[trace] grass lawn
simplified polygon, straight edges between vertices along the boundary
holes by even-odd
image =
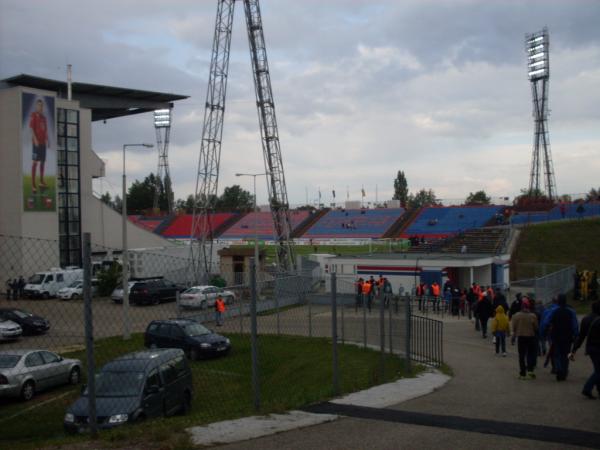
[[[539,263],[576,265],[578,270],[600,270],[600,218],[566,221],[538,224],[523,228],[518,245],[511,259],[516,263]]]
[[[580,270],[600,271],[600,219],[573,220],[547,223],[533,225],[523,228],[516,250],[512,256],[511,267],[511,278],[516,279],[523,279],[541,275],[539,264],[549,264],[548,271],[556,270],[550,264],[575,265]],[[579,314],[588,314],[590,310],[590,302],[572,301],[573,305]],[[533,265],[529,266],[522,263],[537,263],[537,267]],[[572,285],[566,288],[571,289]]]
[[[45,176],[44,180],[47,186],[42,190],[38,185],[36,194],[32,193],[31,175],[23,175],[23,189],[24,211],[42,211],[40,212],[56,211],[56,176]],[[39,185],[39,174],[36,178]]]
[[[191,426],[255,414],[252,401],[250,340],[248,335],[228,334],[232,342],[232,351],[227,357],[191,362],[194,378],[194,398],[191,414],[149,421],[140,425],[123,427],[100,433],[100,445],[126,448],[130,446],[167,449],[186,448],[189,442],[184,429]],[[331,342],[325,338],[261,335],[259,339],[259,350],[261,397],[261,413],[279,412],[332,398]],[[63,432],[62,422],[66,408],[79,396],[79,387],[66,387],[41,394],[29,403],[5,400],[0,401],[0,448],[29,449],[83,443],[88,436],[68,436]],[[406,372],[403,359],[385,355],[384,372],[380,372],[380,353],[352,345],[339,345],[340,385],[343,393],[355,391],[388,381],[417,374]],[[98,367],[121,354],[139,349],[143,346],[143,335],[137,334],[129,341],[123,341],[119,338],[110,338],[97,341],[95,348]],[[84,360],[84,351],[63,355]]]

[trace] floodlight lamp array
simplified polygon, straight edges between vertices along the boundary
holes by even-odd
[[[154,111],[154,124],[156,128],[170,127],[171,123],[171,109],[159,109]]]
[[[546,28],[540,32],[526,36],[526,49],[528,53],[528,76],[531,81],[536,80],[541,78],[545,78],[549,76],[549,54],[548,50],[549,46],[548,33]]]

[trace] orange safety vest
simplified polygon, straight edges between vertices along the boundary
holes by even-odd
[[[432,291],[433,296],[437,296],[436,297],[440,296],[440,286],[436,283],[435,283],[431,285]]]
[[[225,312],[225,305],[224,301],[220,298],[219,297],[216,301],[215,305],[216,311],[221,312],[221,313]]]
[[[362,286],[362,293],[365,294],[369,294],[371,289],[371,284],[367,281],[368,282],[364,282]]]

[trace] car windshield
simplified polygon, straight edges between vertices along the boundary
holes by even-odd
[[[192,324],[187,324],[183,326],[185,334],[188,336],[199,336],[204,335],[211,334],[211,331],[202,325],[197,323],[190,323]]]
[[[189,288],[182,293],[187,294],[197,294],[202,292],[202,289],[198,288]]]
[[[103,371],[96,375],[95,381],[96,383],[96,395],[99,397],[126,397],[138,395],[142,387],[144,379],[144,372],[127,372]],[[87,395],[88,391],[87,388],[83,395]]]
[[[43,274],[36,274],[32,276],[31,276],[28,281],[29,284],[41,284],[43,280],[45,275]]]
[[[22,318],[27,318],[32,316],[32,314],[19,310],[12,310],[12,311],[17,317]]]
[[[4,369],[11,368],[15,367],[21,357],[22,356],[18,355],[2,354],[4,355],[0,355],[0,368]]]
[[[82,282],[80,281],[75,281],[68,286],[71,288],[78,288],[82,286]]]

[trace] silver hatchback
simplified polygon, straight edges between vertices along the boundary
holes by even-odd
[[[66,359],[55,353],[45,350],[7,350],[0,352],[0,397],[20,397],[26,401],[31,399],[35,393],[52,387],[67,384],[78,384],[81,379],[81,361],[74,359]]]

